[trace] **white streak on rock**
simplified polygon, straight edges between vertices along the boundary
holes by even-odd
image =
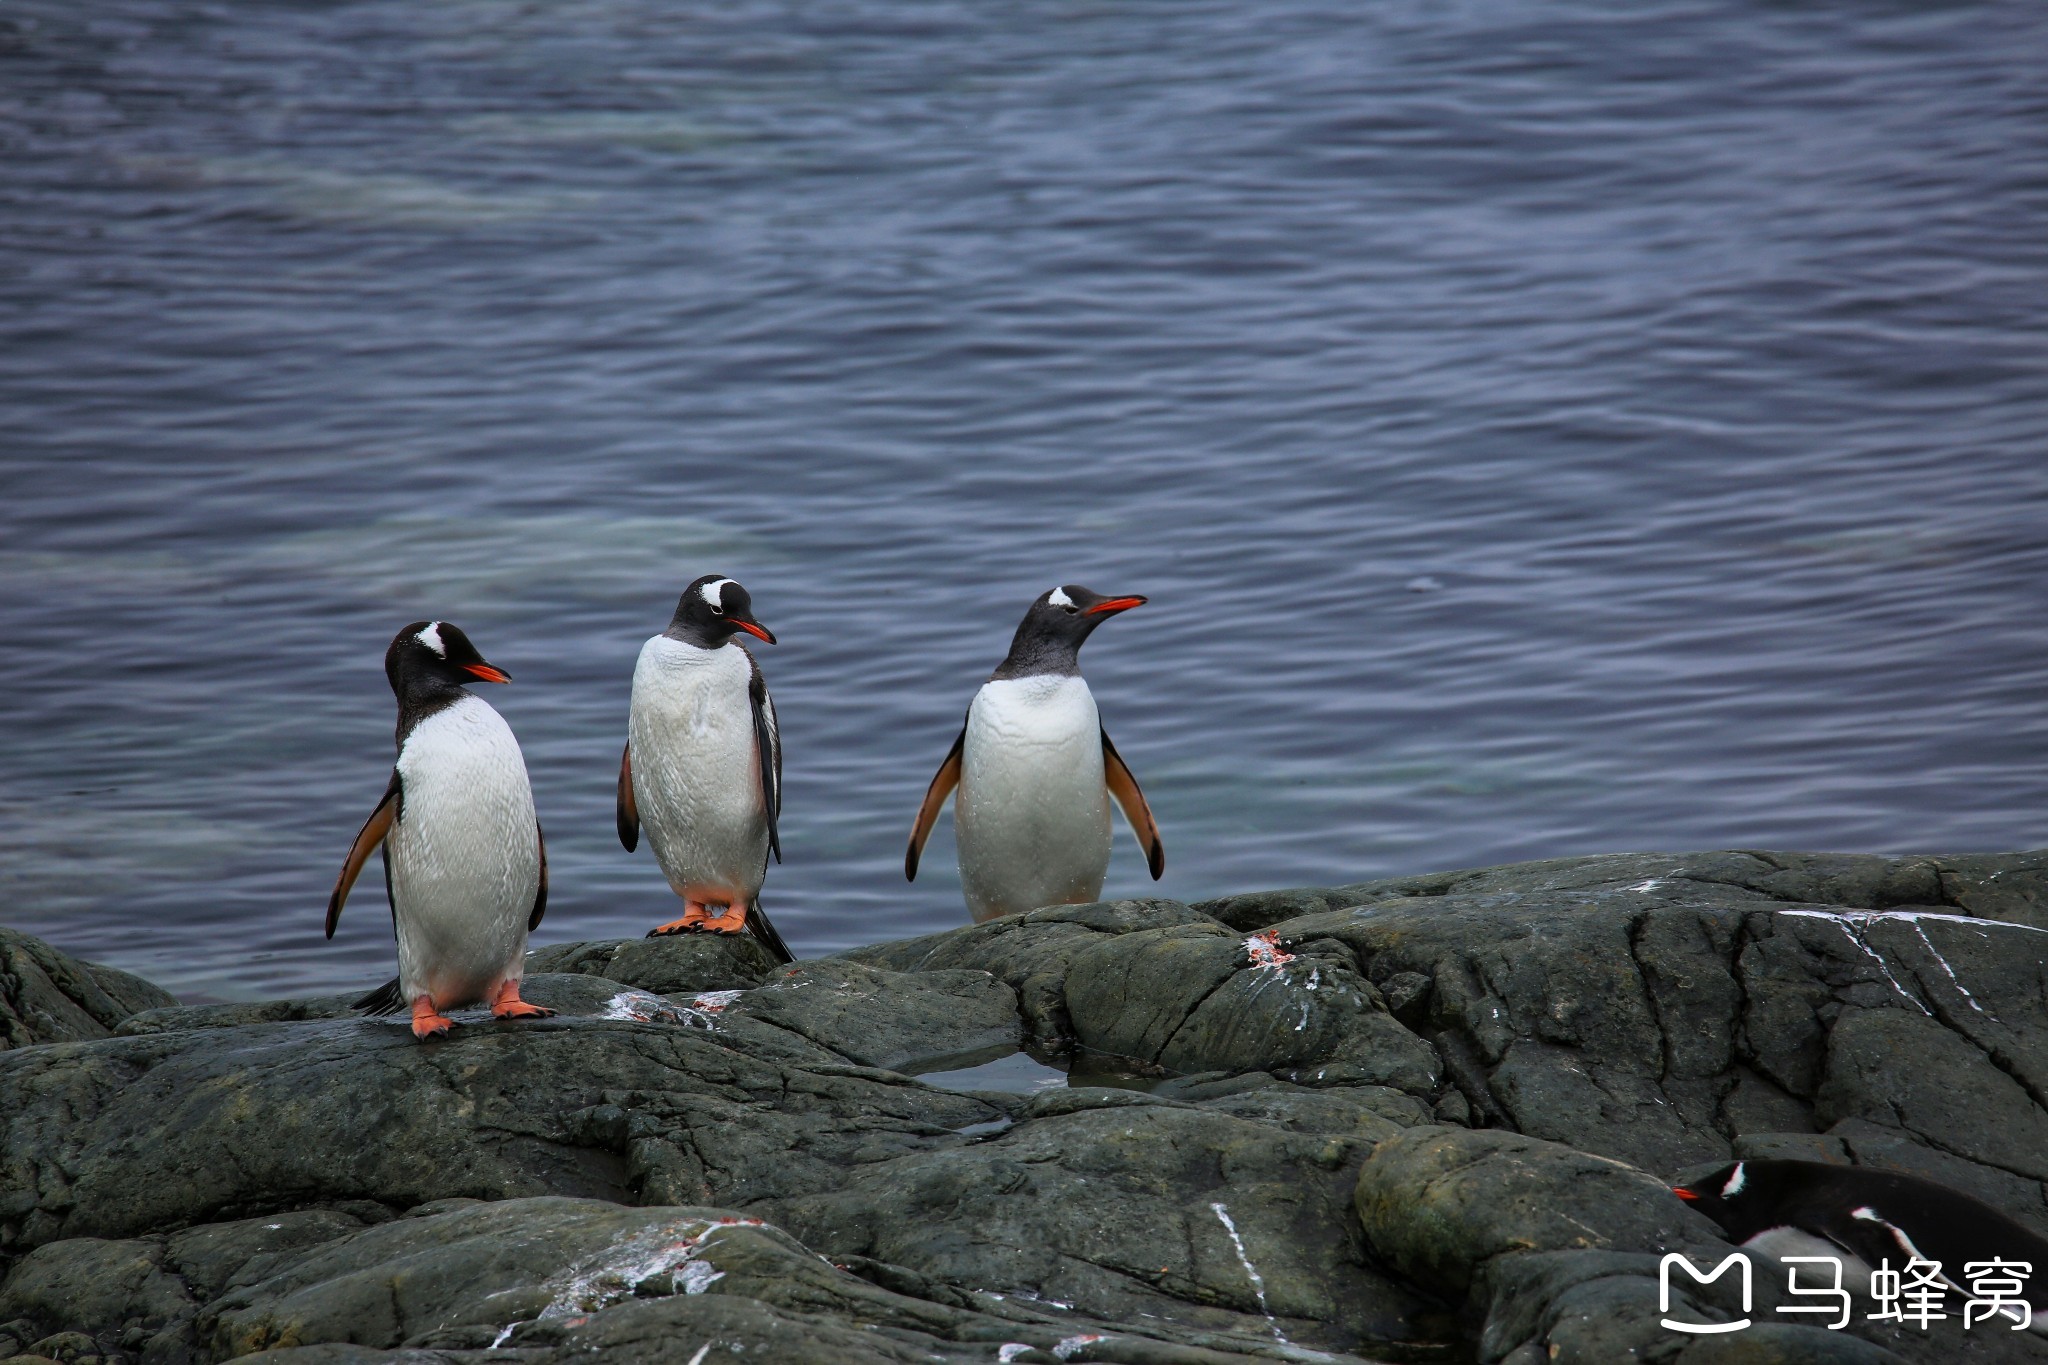
[[[1916,923],[1923,920],[1929,920],[1967,925],[1980,931],[1993,928],[2006,928],[2038,933],[2048,933],[2048,929],[2016,922],[1920,910],[1869,911],[1865,910],[1836,912],[1811,909],[1791,909],[1775,912],[1788,915],[1862,922],[1876,920],[1896,920]]]
[[[1854,945],[1878,964],[1881,972],[1896,993],[1913,1005],[1924,1015],[1932,1016],[1932,1011],[1900,984],[1884,958],[1866,942],[1862,934],[1869,919],[1886,917],[1878,912],[1860,912],[1852,914],[1803,910],[1776,912],[1794,916],[1826,919],[1837,923]]]
[[[1972,1009],[1981,1014],[1989,1015],[1961,982],[1955,971],[1931,941],[1923,928],[1916,919],[1912,925],[1915,933],[1931,955]]]
[[[999,1348],[997,1359],[1000,1365],[1009,1365],[1020,1355],[1033,1349],[1028,1343],[1020,1343],[1012,1342],[1002,1344]]]
[[[1224,1204],[1214,1201],[1210,1206],[1226,1230],[1238,1257],[1253,1287],[1261,1311],[1267,1319],[1275,1341],[1283,1345],[1290,1345],[1268,1304],[1263,1279],[1252,1262],[1242,1239]]]
[[[1104,1334],[1081,1334],[1060,1340],[1052,1349],[1053,1354],[1063,1361],[1071,1359],[1088,1345],[1107,1339]]]

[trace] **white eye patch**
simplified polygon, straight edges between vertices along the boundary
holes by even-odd
[[[1063,588],[1055,588],[1048,597],[1049,604],[1061,607],[1071,607],[1075,605],[1072,599],[1065,593]]]
[[[441,623],[436,621],[430,623],[415,635],[417,641],[433,651],[436,655],[444,659],[447,657],[447,650],[440,634]]]
[[[722,612],[722,592],[724,587],[735,582],[730,579],[718,579],[703,586],[700,590],[700,594],[705,602],[715,611]]]
[[[1721,1191],[1721,1197],[1725,1199],[1732,1197],[1741,1191],[1746,1181],[1746,1164],[1738,1163],[1733,1172]]]

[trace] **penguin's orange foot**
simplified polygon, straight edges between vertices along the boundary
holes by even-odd
[[[549,1017],[555,1015],[555,1010],[523,1001],[519,995],[519,983],[515,981],[506,981],[492,1007],[493,1016],[500,1019]]]
[[[744,902],[730,907],[721,915],[704,919],[698,928],[705,931],[723,934],[738,934],[745,931],[747,908]]]
[[[438,1013],[430,997],[422,995],[413,1002],[411,1029],[416,1039],[423,1042],[433,1038],[446,1036],[454,1026],[454,1021]]]
[[[666,936],[686,932],[693,932],[705,926],[709,917],[706,905],[701,902],[685,899],[685,913],[679,918],[658,926],[649,932],[648,937]]]

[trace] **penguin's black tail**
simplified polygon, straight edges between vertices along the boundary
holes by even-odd
[[[398,978],[394,978],[354,1002],[350,1008],[368,1015],[376,1016],[387,1015],[399,1012],[404,1003],[400,991],[400,984]]]
[[[780,935],[766,915],[757,896],[749,908],[748,923],[755,937],[780,964],[794,961],[793,955]]]

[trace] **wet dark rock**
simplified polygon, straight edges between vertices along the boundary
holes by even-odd
[[[528,973],[573,973],[600,977],[655,994],[685,994],[750,988],[761,983],[779,965],[753,937],[696,932],[652,938],[635,938],[558,944],[531,950],[526,963]]]
[[[1720,1247],[1719,1228],[1672,1195],[1668,1183],[1646,1172],[1568,1147],[1507,1132],[1474,1132],[1455,1128],[1416,1127],[1380,1141],[1363,1164],[1354,1190],[1360,1219],[1370,1247],[1408,1279],[1454,1300],[1466,1297],[1476,1278],[1495,1258],[1532,1249],[1655,1251]]]
[[[174,997],[145,980],[119,970],[71,958],[41,940],[17,931],[0,927],[0,1049],[105,1037],[135,1012],[177,1004]]]
[[[351,997],[195,1008],[14,935],[0,938],[11,1046],[0,1064],[0,1353],[75,1365],[206,1365],[231,1358],[289,1365],[692,1365],[728,1357],[773,1361],[1236,1361],[1278,1359],[1606,1362],[2048,1362],[2048,1342],[2032,1333],[1826,1329],[1780,1317],[1782,1266],[1758,1261],[1751,1328],[1691,1339],[1662,1326],[1658,1265],[1673,1250],[1713,1266],[1733,1249],[1667,1190],[1673,1176],[1736,1156],[1790,1155],[1913,1171],[1967,1190],[2048,1231],[2048,856],[1912,858],[1714,852],[1581,858],[1223,898],[1065,906],[778,969],[751,940],[705,935],[554,945],[531,954],[525,994],[559,1017],[501,1024],[472,1009],[450,1039],[420,1046],[402,1020],[353,1017]],[[966,1067],[1022,1047],[1072,1069],[1072,1085],[1028,1093],[946,1091],[904,1073]],[[1673,1310],[1710,1323],[1740,1311],[1733,1278],[1676,1287]]]
[[[1196,1333],[1260,1332],[1264,1318],[1298,1344],[1337,1351],[1417,1338],[1443,1326],[1428,1300],[1394,1284],[1365,1265],[1348,1205],[1352,1170],[1365,1147],[1345,1138],[1298,1133],[1176,1102],[1118,1092],[1080,1092],[1077,1103],[1052,1094],[1040,1097],[1017,1125],[992,1141],[933,1152],[854,1177],[838,1192],[770,1205],[775,1221],[827,1255],[856,1255],[905,1266],[942,1282],[1020,1289],[1110,1321],[1156,1321]]]
[[[341,994],[292,1000],[172,1007],[140,1011],[123,1022],[115,1032],[126,1036],[256,1024],[363,1018],[353,1005],[365,991],[353,991]],[[522,984],[522,999],[568,1014],[646,1020],[660,1017],[670,1022],[688,1022],[687,1005],[620,982],[585,974],[529,972]],[[453,1012],[458,1021],[481,1022],[488,1017],[487,1011],[474,1007]],[[388,1020],[402,1023],[402,1016],[393,1015]]]
[[[1078,1048],[1164,1075],[1211,1071],[1276,1070],[1309,1083],[1378,1084],[1429,1094],[1438,1084],[1439,1062],[1432,1048],[1393,1020],[1379,991],[1359,974],[1349,947],[1333,940],[1286,946],[1243,934],[1176,901],[1138,900],[1045,909],[944,934],[848,953],[845,959],[914,972],[966,968],[988,972],[1016,990],[1032,1046],[1054,1052]]]
[[[1255,932],[1281,922],[1356,904],[1357,899],[1336,888],[1299,888],[1290,890],[1250,893],[1196,902],[1189,908],[1241,933]]]
[[[288,1208],[341,1200],[373,1200],[399,1209],[450,1195],[497,1199],[558,1192],[633,1202],[650,1182],[701,1199],[738,1186],[778,1191],[839,1181],[843,1162],[873,1161],[999,1114],[984,1103],[845,1063],[818,1048],[807,1070],[750,1056],[705,1027],[566,1017],[461,1026],[451,1038],[421,1046],[399,1020],[341,1020],[205,1029],[22,1050],[0,1072],[0,1110],[13,1116],[0,1144],[0,1251],[9,1254],[65,1236],[123,1236],[246,1210]]]
[[[2048,1002],[2041,991],[2048,935],[2015,921],[1976,919],[1941,901],[1919,906],[1910,897],[1942,895],[1948,859],[1726,853],[1570,859],[1344,888],[1358,904],[1274,926],[1282,942],[1329,938],[1349,946],[1369,978],[1403,1003],[1401,1018],[1433,1041],[1471,1122],[1542,1136],[1659,1172],[1727,1158],[1743,1140],[1831,1133],[1883,1164],[1929,1172],[2015,1209],[2016,1215],[2048,1230],[2042,1186],[2048,1115],[2034,1097],[2048,1094]]]
[[[788,965],[763,986],[745,992],[728,1007],[728,1017],[747,1017],[788,1030],[857,1064],[913,1073],[938,1070],[971,1056],[1015,1051],[1023,1043],[1023,1027],[1014,990],[983,970],[896,972],[842,959]]]
[[[247,1024],[284,1022],[355,1017],[352,1003],[365,992],[359,991],[341,994],[288,1000],[186,1006],[175,1005],[139,1011],[125,1019],[113,1032],[125,1036],[170,1032],[198,1028],[229,1027]]]

